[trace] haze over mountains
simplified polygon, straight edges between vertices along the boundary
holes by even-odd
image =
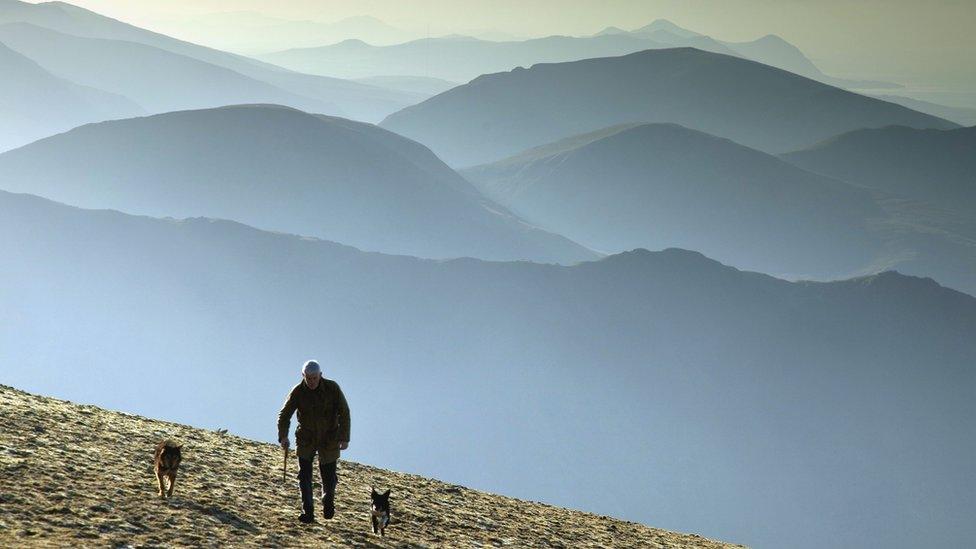
[[[359,78],[354,81],[386,88],[400,90],[422,94],[427,97],[436,95],[457,86],[458,83],[436,78],[411,76],[402,76],[389,75],[385,76],[376,76]]]
[[[976,221],[976,126],[951,130],[921,130],[907,127],[893,126],[883,128],[857,130],[829,139],[805,149],[782,155],[785,160],[809,170],[829,175],[861,186],[928,202],[957,211]]]
[[[26,143],[54,133],[64,131],[87,121],[129,117],[144,113],[140,107],[123,97],[76,84],[57,77],[46,71],[36,63],[0,43],[0,72],[4,77],[0,90],[0,151]]]
[[[306,110],[328,114],[341,113],[335,105],[284,91],[265,82],[248,77],[229,69],[135,42],[77,37],[25,23],[0,24],[0,41],[40,64],[48,70],[73,82],[121,95],[134,101],[151,113],[155,113],[194,108],[216,107],[228,104],[264,102],[302,106]]]
[[[158,21],[153,27],[172,36],[224,50],[238,52],[246,55],[270,52],[292,47],[310,47],[339,42],[348,39],[358,39],[374,44],[391,44],[405,42],[416,37],[414,33],[397,28],[371,16],[354,16],[327,22],[311,18],[297,20],[288,18],[269,16],[253,10],[249,11],[217,12],[165,21]]]
[[[667,20],[659,19],[629,32],[612,26],[595,35],[623,35],[646,39],[673,47],[692,47],[706,51],[737,56],[749,59],[832,85],[840,87],[857,88],[898,88],[897,84],[883,82],[855,80],[832,77],[825,74],[795,46],[777,35],[769,34],[750,41],[733,42],[717,40],[713,38],[679,26]]]
[[[976,222],[952,229],[955,216],[930,208],[924,216],[917,205],[802,170],[775,157],[719,138],[672,124],[623,125],[577,136],[494,163],[465,170],[463,174],[487,195],[537,225],[604,252],[615,253],[639,247],[654,249],[677,247],[696,250],[738,267],[795,278],[829,279],[896,268],[909,273],[931,276],[948,285],[976,295]]]
[[[0,252],[7,260],[0,274],[0,347],[7,349],[0,371],[5,382],[36,391],[206,426],[214,422],[248,437],[274,438],[268,423],[301,360],[313,355],[327,362],[327,376],[340,379],[357,417],[351,459],[547,501],[767,547],[964,545],[970,537],[976,437],[972,427],[976,299],[920,279],[889,273],[835,283],[791,283],[722,266],[692,251],[633,252],[571,267],[458,260],[442,262],[369,254],[328,242],[258,231],[236,223],[203,219],[158,220],[105,211],[85,211],[5,191],[0,194]],[[166,371],[178,379],[179,406],[145,373]],[[36,374],[53,364],[69,364],[79,384]]]
[[[589,58],[623,55],[649,49],[688,47],[750,59],[830,84],[845,87],[898,87],[891,84],[840,79],[826,76],[796,47],[777,36],[768,35],[752,41],[734,43],[719,41],[680,27],[665,20],[658,20],[633,31],[609,28],[591,36],[567,36],[557,35],[525,40],[490,41],[467,36],[447,36],[412,40],[397,44],[380,45],[360,35],[334,44],[321,42],[313,47],[299,47],[257,56],[264,60],[302,72],[347,78],[358,78],[375,75],[408,74],[440,78],[453,81],[466,82],[482,74],[507,71],[519,66],[528,67],[537,63],[566,62]]]
[[[21,44],[59,68],[90,79],[105,78],[117,85],[127,85],[123,73],[128,72],[129,78],[141,82],[128,84],[146,90],[148,82],[163,80],[153,70],[172,71],[170,75],[181,77],[181,82],[192,88],[203,88],[213,80],[223,80],[228,89],[234,90],[233,82],[239,83],[248,79],[260,81],[262,86],[276,89],[273,95],[265,88],[267,98],[261,101],[280,102],[298,108],[315,111],[330,108],[327,112],[373,122],[394,111],[416,102],[422,95],[377,87],[335,78],[301,74],[249,58],[185,42],[121,22],[66,3],[54,2],[31,4],[14,0],[7,0],[0,4],[0,24],[25,23],[74,37],[117,41],[111,44],[74,40],[65,45],[66,38],[48,34],[31,37],[20,36]],[[113,60],[111,67],[101,67],[95,58],[85,56],[86,51],[92,55],[106,55]],[[82,46],[84,50],[57,48],[58,42],[49,42],[54,38],[61,41],[61,45]],[[260,87],[255,82],[247,82],[241,95]],[[118,41],[140,44],[149,48],[140,48],[132,44],[119,44]],[[235,102],[232,95],[223,104]],[[93,75],[84,69],[98,69]],[[228,76],[227,70],[238,74]]]
[[[380,49],[354,39],[329,48],[329,65],[363,76],[353,81],[301,72],[164,36],[59,1],[39,4],[0,0],[0,326],[0,384],[270,440],[274,416],[302,361],[316,357],[345,390],[357,420],[349,458],[487,490],[762,547],[959,547],[976,537],[972,516],[976,505],[976,394],[976,222],[972,130],[938,116],[939,105],[906,107],[832,87],[856,84],[827,77],[801,51],[772,35],[750,42],[721,42],[662,20],[632,31],[610,27],[596,36],[489,42],[457,34]]]
[[[211,216],[238,220],[267,229],[328,238],[368,250],[438,258],[472,256],[493,259],[530,259],[545,262],[573,262],[594,258],[598,255],[560,236],[536,229],[487,199],[421,145],[374,126],[338,118],[312,115],[286,107],[253,105],[173,113],[85,126],[0,155],[0,189],[32,193],[84,207],[111,208],[131,213],[159,216]]]
[[[644,51],[623,56],[543,65],[484,76],[387,117],[380,126],[424,143],[451,166],[465,166],[494,161],[558,139],[623,123],[646,122],[671,122],[716,135],[765,152],[787,152],[849,130],[895,124],[926,128],[951,129],[958,125],[907,108],[849,92],[755,62],[689,48]]]
[[[543,62],[562,62],[594,57],[616,56],[645,49],[666,47],[666,45],[628,36],[606,36],[583,38],[564,36],[553,36],[522,41],[498,42],[480,40],[469,36],[457,35],[432,38],[425,38],[388,46],[375,46],[360,40],[353,39],[327,46],[289,50],[262,55],[258,58],[278,65],[305,72],[347,78],[359,78],[378,75],[405,74],[436,78],[465,83],[482,74],[499,72]]]

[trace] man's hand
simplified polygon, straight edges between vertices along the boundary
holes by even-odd
[[[339,449],[341,450],[345,450],[348,448],[349,442],[347,441],[340,441],[339,444]]]
[[[286,437],[282,437],[279,441],[280,444],[282,448],[287,449],[289,448],[290,444],[289,439]]]

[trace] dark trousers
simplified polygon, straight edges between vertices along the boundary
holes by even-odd
[[[299,457],[299,471],[298,476],[304,513],[314,514],[312,476],[314,455],[307,459]],[[327,510],[334,507],[335,489],[338,481],[337,474],[337,461],[324,463],[319,459],[319,467],[323,489],[323,504]]]

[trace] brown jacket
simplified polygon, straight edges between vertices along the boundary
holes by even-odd
[[[297,409],[298,425],[295,435],[298,455],[303,458],[311,458],[318,450],[320,462],[326,463],[337,460],[339,456],[339,441],[348,442],[350,438],[350,414],[346,400],[339,386],[335,381],[323,378],[315,390],[310,389],[303,380],[291,390],[278,415],[278,436],[279,440],[288,435],[291,417]]]

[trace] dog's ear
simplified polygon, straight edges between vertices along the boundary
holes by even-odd
[[[385,497],[389,497],[391,490],[389,489],[381,495],[383,495]]]
[[[378,494],[373,486],[371,486],[371,495],[378,495]]]

